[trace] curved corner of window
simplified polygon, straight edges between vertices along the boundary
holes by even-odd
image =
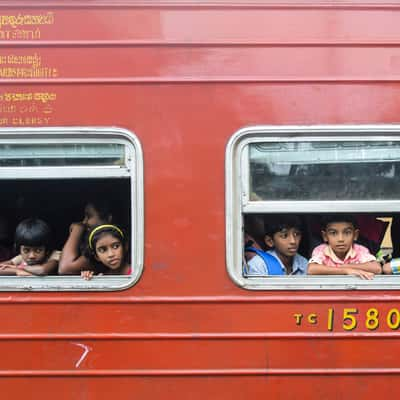
[[[241,129],[232,136],[226,147],[225,171],[226,177],[226,256],[227,272],[235,284],[244,289],[258,290],[400,290],[400,274],[393,268],[393,274],[380,273],[381,265],[389,265],[391,258],[397,258],[400,266],[400,125],[316,125],[312,126],[257,126]],[[339,236],[344,225],[351,230],[351,238],[349,242],[338,248],[330,235],[332,225]],[[354,269],[368,272],[362,276],[373,279],[362,279],[342,265],[356,265]],[[322,269],[313,267],[312,276],[308,268],[310,259],[315,263],[321,263]]]
[[[47,223],[51,227],[53,243],[56,250],[61,250],[68,238],[71,223],[83,221],[87,204],[101,202],[112,215],[113,223],[118,224],[128,238],[129,248],[127,256],[130,260],[131,270],[130,275],[114,275],[102,270],[90,280],[85,280],[77,275],[59,275],[56,267],[48,276],[29,275],[21,276],[12,272],[8,275],[0,274],[0,291],[109,291],[126,289],[132,286],[139,280],[143,270],[144,246],[143,156],[140,142],[135,134],[126,129],[111,127],[48,127],[44,128],[0,128],[0,186],[1,190],[0,205],[0,262],[16,257],[21,250],[14,247],[14,232],[19,223],[27,218],[36,217]],[[82,238],[78,252],[83,253],[84,242]]]

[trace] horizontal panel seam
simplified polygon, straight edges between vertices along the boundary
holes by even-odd
[[[268,42],[262,41],[240,41],[236,40],[230,41],[200,41],[188,41],[184,42],[180,41],[148,41],[126,40],[110,40],[48,40],[26,41],[16,40],[0,41],[0,47],[16,49],[14,47],[70,47],[74,48],[79,47],[92,47],[97,49],[101,47],[107,48],[126,47],[188,47],[186,48],[199,47],[213,48],[238,47],[254,48],[265,47],[280,47],[284,48],[299,47],[310,47],[312,48],[319,47],[323,48],[328,47],[341,47],[345,48],[362,47],[376,47],[380,50],[384,47],[400,47],[400,40],[386,41],[387,40],[366,41],[328,41],[324,42],[318,41],[308,41],[306,40],[297,42],[277,41]]]
[[[287,84],[285,83],[304,84],[317,83],[324,84],[336,84],[341,83],[345,84],[358,83],[367,84],[378,83],[395,83],[400,82],[400,76],[388,76],[382,73],[382,77],[360,77],[344,78],[340,76],[322,77],[294,77],[290,78],[286,77],[235,77],[212,77],[207,76],[203,77],[189,77],[185,78],[179,77],[164,77],[160,78],[148,77],[119,77],[113,78],[107,77],[85,78],[60,78],[38,79],[0,79],[0,84],[24,85],[39,84],[158,84],[213,84],[218,83],[225,84],[256,83]]]
[[[77,377],[82,376],[100,376],[104,377],[127,376],[222,376],[226,375],[239,376],[251,375],[255,376],[260,375],[332,375],[351,375],[400,374],[400,368],[317,368],[319,369],[307,368],[292,369],[290,368],[270,368],[272,369],[256,368],[252,369],[238,368],[236,369],[131,369],[119,370],[113,369],[81,370],[0,370],[0,377],[9,376],[42,377],[40,376],[73,376]]]
[[[60,294],[56,297],[23,296],[19,297],[18,295],[2,297],[0,296],[0,304],[55,304],[127,304],[198,304],[213,304],[217,303],[226,304],[231,303],[235,304],[262,303],[296,304],[297,307],[302,303],[327,303],[332,304],[332,302],[341,303],[372,303],[376,304],[394,302],[400,302],[400,295],[388,295],[383,293],[376,295],[360,295],[356,293],[346,296],[342,295],[314,296],[313,295],[303,296],[295,295],[289,292],[279,296],[211,296],[146,296],[142,297],[128,296],[124,297],[94,296],[67,296],[64,294]]]
[[[93,340],[97,341],[116,340],[238,340],[285,339],[289,340],[318,339],[327,339],[331,340],[338,339],[399,339],[400,334],[397,330],[390,332],[349,332],[343,333],[311,332],[263,332],[257,333],[253,332],[237,333],[229,333],[225,332],[219,333],[206,332],[171,333],[145,333],[141,332],[137,333],[64,333],[60,334],[44,333],[38,333],[24,334],[16,333],[0,334],[0,341],[38,341],[55,340],[59,341],[80,340]]]
[[[237,9],[241,10],[245,9],[254,10],[320,10],[392,10],[400,8],[400,5],[389,2],[385,3],[381,2],[377,2],[368,4],[362,3],[359,4],[349,3],[321,2],[278,2],[267,4],[261,4],[258,2],[241,2],[227,1],[223,3],[217,2],[173,1],[167,1],[154,3],[133,1],[99,2],[61,2],[51,4],[51,9],[104,9],[112,8],[115,9],[155,9],[159,10],[168,9],[210,9],[233,10]],[[20,1],[16,7],[15,2],[4,2],[0,5],[0,9],[3,8],[40,8],[49,7],[49,3],[37,1],[38,2]]]

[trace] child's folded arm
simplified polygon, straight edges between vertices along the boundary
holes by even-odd
[[[79,274],[81,270],[87,269],[89,265],[87,258],[80,254],[79,249],[79,245],[80,241],[85,229],[83,223],[75,223],[71,225],[70,234],[65,244],[61,254],[61,258],[59,264],[59,274],[63,275],[68,274]]]
[[[307,273],[310,275],[352,275],[360,277],[362,279],[366,279],[368,280],[373,279],[374,273],[361,268],[353,268],[358,264],[348,265],[343,265],[339,267],[328,266],[323,264],[313,263],[309,263]]]
[[[45,276],[56,270],[58,263],[58,261],[53,259],[49,259],[49,260],[42,264],[32,265],[24,265],[22,269],[29,273],[38,276]]]
[[[348,274],[341,268],[343,267],[334,267],[318,263],[316,263],[312,262],[308,264],[307,274],[312,275],[344,275]]]
[[[380,274],[382,273],[382,269],[380,263],[377,261],[369,261],[367,262],[355,264],[343,264],[345,265],[338,267],[341,268],[348,268],[370,272],[374,274]]]
[[[8,260],[0,262],[0,275],[15,275],[16,273],[17,268],[13,261],[13,259],[9,259],[11,260]]]
[[[16,275],[16,272],[18,268],[13,263],[9,261],[5,261],[5,262],[0,263],[0,275]]]
[[[388,262],[383,265],[382,270],[384,274],[393,274],[393,272],[392,267],[390,262]]]

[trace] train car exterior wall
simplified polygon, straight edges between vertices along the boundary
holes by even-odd
[[[400,297],[394,290],[342,291],[262,290],[253,292],[236,286],[226,269],[225,220],[225,151],[232,134],[249,125],[384,124],[399,122],[400,80],[400,5],[392,2],[344,1],[251,1],[55,1],[0,1],[0,128],[118,127],[134,133],[143,151],[144,193],[144,270],[136,284],[121,291],[1,291],[0,374],[4,398],[81,399],[135,398],[140,399],[300,399],[374,398],[397,395],[399,335],[395,324]],[[379,312],[379,326],[370,330],[376,316],[375,309]],[[346,329],[356,319],[357,329]]]

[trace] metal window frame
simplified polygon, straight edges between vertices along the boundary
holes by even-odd
[[[263,125],[243,128],[236,132],[230,139],[226,147],[225,167],[226,181],[226,266],[228,274],[235,284],[244,289],[259,290],[376,290],[400,289],[400,277],[391,275],[385,276],[377,276],[371,281],[362,280],[357,277],[349,276],[282,276],[244,277],[242,264],[243,256],[243,215],[254,213],[326,213],[332,211],[332,201],[250,201],[249,196],[249,182],[248,145],[252,143],[270,142],[313,141],[400,141],[400,125],[323,125],[303,126],[289,125],[285,126]],[[374,201],[351,200],[347,201],[335,201],[335,212],[377,212],[388,213],[400,212],[400,200],[391,201],[379,200]]]
[[[130,179],[131,217],[131,243],[132,274],[128,276],[95,276],[91,281],[85,281],[79,276],[18,277],[0,276],[0,291],[109,291],[126,289],[134,285],[139,279],[143,271],[144,247],[144,194],[143,171],[143,156],[141,144],[135,134],[127,129],[116,127],[48,127],[44,128],[0,128],[0,142],[17,143],[48,143],[52,141],[71,143],[120,143],[127,147],[125,164],[128,168],[122,168],[118,166],[78,166],[14,167],[0,167],[0,179],[54,179],[58,177],[79,179],[92,178],[108,178],[113,177]]]

